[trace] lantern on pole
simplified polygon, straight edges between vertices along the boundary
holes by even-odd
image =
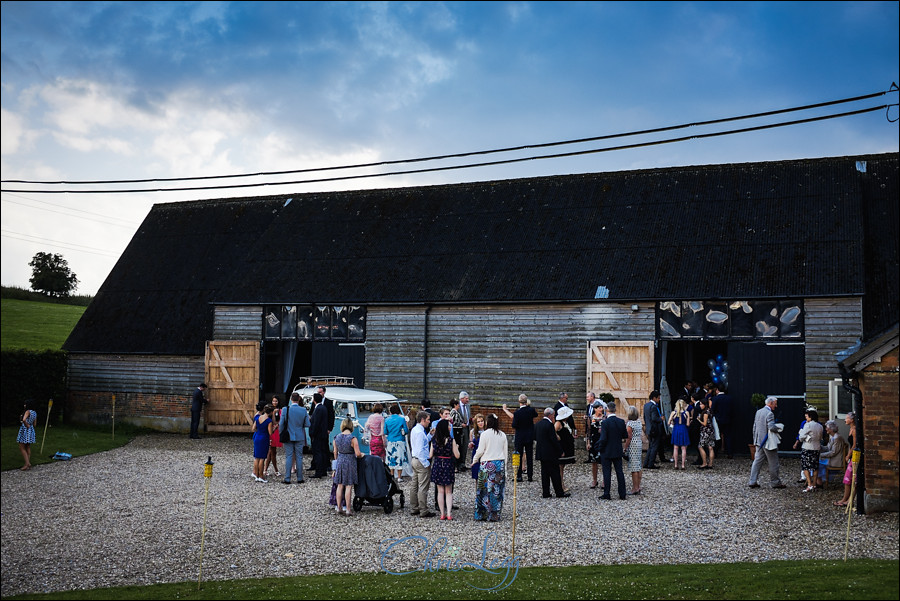
[[[208,502],[208,495],[210,482],[213,474],[213,467],[214,463],[211,460],[211,456],[208,456],[208,460],[204,465],[205,488],[204,511],[203,521],[201,533],[201,541],[198,580],[198,590],[200,589],[202,578],[202,564],[204,547],[204,543],[206,530]]]
[[[518,477],[514,481],[513,509],[512,530],[512,534],[511,557],[515,557],[515,536],[517,513],[516,506]],[[513,473],[517,473],[521,463],[521,457],[519,453],[512,453],[512,461]]]
[[[47,414],[45,422],[45,426],[43,434],[40,452],[41,453],[43,452],[44,444],[46,437],[47,429],[49,421],[50,414],[53,403],[53,399],[49,399],[47,410]]]

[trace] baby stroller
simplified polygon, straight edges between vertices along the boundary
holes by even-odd
[[[359,512],[364,504],[382,506],[386,515],[393,511],[394,505],[393,495],[400,493],[399,502],[401,510],[405,505],[405,495],[394,478],[390,470],[379,456],[366,455],[357,459],[358,478],[353,503],[354,511]]]

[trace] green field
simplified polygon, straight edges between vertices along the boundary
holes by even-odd
[[[2,312],[2,350],[24,349],[40,351],[45,350],[59,350],[84,312],[87,307],[61,304],[27,301],[3,298],[0,308]]]

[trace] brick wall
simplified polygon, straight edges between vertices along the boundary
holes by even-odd
[[[900,366],[898,362],[900,351],[894,349],[877,362],[864,369],[859,375],[858,380],[864,403],[863,426],[865,441],[865,485],[868,498],[866,508],[896,508],[899,501],[900,477],[898,473],[898,459],[900,455],[900,440],[897,435],[900,430]]]
[[[187,395],[172,395],[137,393],[122,393],[78,391],[69,391],[66,407],[67,419],[76,423],[111,424],[113,411],[113,397],[115,397],[115,418],[117,422],[127,423],[169,431],[188,431],[190,420],[191,397]]]

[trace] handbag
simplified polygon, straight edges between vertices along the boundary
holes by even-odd
[[[291,441],[289,430],[289,405],[285,415],[285,425],[284,429],[279,431],[279,441],[282,443],[290,443]]]

